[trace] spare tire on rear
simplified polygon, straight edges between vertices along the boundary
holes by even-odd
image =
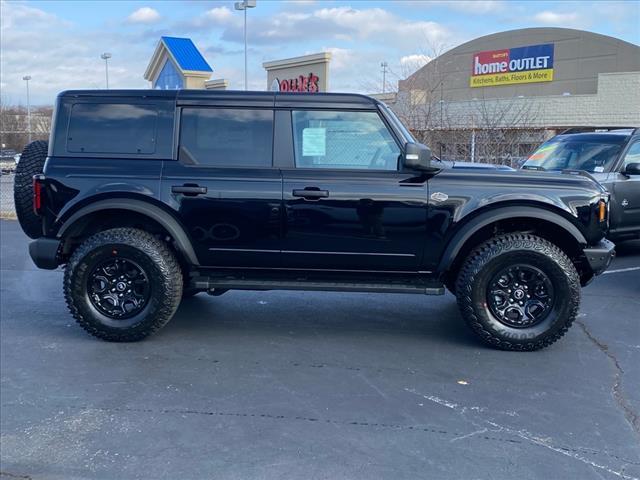
[[[47,155],[48,145],[46,141],[39,140],[30,143],[25,147],[23,151],[16,169],[14,181],[14,200],[17,217],[24,232],[31,238],[35,239],[42,236],[42,219],[36,215],[33,209],[33,176],[42,173]]]

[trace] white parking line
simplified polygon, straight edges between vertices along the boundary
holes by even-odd
[[[607,274],[618,273],[633,271],[640,270],[640,266],[638,267],[632,267],[620,269],[610,270],[603,272],[603,274]]]

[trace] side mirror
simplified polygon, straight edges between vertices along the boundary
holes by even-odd
[[[426,146],[419,143],[408,143],[405,145],[404,162],[404,167],[417,170],[431,170],[431,150]]]
[[[628,175],[640,175],[640,163],[628,163],[625,168],[624,173]]]

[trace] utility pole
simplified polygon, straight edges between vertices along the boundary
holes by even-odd
[[[248,77],[247,70],[248,72],[247,49],[247,9],[256,7],[256,0],[244,0],[239,2],[236,2],[234,6],[235,10],[244,11],[244,87],[245,91],[248,90]]]
[[[106,85],[106,89],[109,89],[109,85],[108,64],[108,60],[112,57],[111,53],[106,52],[104,53],[99,57],[105,61],[105,69]]]
[[[27,104],[28,126],[28,140],[30,144],[32,140],[31,114],[30,106],[30,102],[29,81],[33,78],[29,75],[25,75],[27,76],[23,76],[23,79],[26,83]]]
[[[384,94],[386,90],[386,76],[388,65],[387,61],[383,61],[382,63],[381,61],[382,75],[382,93]]]

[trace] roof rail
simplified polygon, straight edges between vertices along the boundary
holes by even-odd
[[[598,126],[596,127],[572,127],[565,130],[560,133],[560,135],[569,134],[579,133],[596,132],[604,131],[623,130],[633,130],[634,132],[639,129],[639,127],[627,126]]]

